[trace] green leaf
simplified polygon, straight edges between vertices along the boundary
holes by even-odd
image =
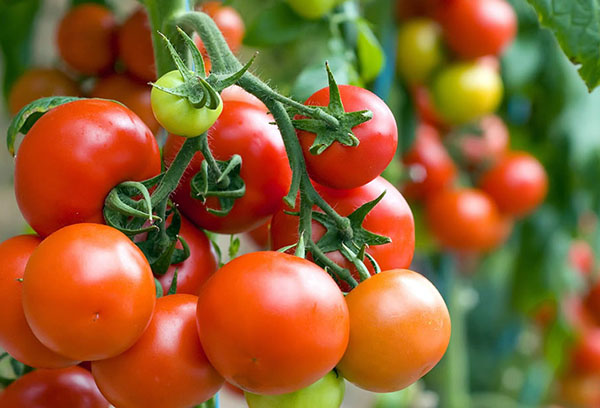
[[[367,21],[363,19],[359,19],[357,23],[358,34],[357,39],[357,51],[360,69],[361,78],[366,82],[370,82],[376,78],[382,69],[385,63],[385,55],[382,47],[377,38],[371,29]]]

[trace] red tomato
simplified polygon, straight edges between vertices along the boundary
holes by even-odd
[[[212,18],[221,32],[232,52],[236,53],[240,49],[245,32],[245,28],[243,20],[237,10],[229,6],[223,6],[220,1],[209,1],[201,4],[200,9]],[[207,55],[206,51],[201,39],[196,36],[195,41],[197,46],[203,55]]]
[[[118,35],[118,41],[119,55],[131,73],[143,81],[155,81],[157,78],[151,32],[151,28],[146,11],[142,8],[139,8],[127,18],[119,30]]]
[[[187,408],[198,405],[212,397],[223,384],[223,379],[210,364],[202,348],[196,327],[196,306],[199,299],[195,296],[184,294],[177,294],[159,298],[150,324],[140,339],[129,349],[118,356],[92,363],[92,373],[99,388],[111,403],[120,408],[135,408],[139,407],[152,408]]]
[[[429,125],[421,124],[417,129],[416,139],[410,150],[406,154],[403,158],[403,163],[408,167],[411,180],[404,187],[404,194],[410,198],[422,199],[451,185],[456,177],[457,171],[455,164],[442,143],[437,130]]]
[[[270,236],[270,230],[271,220],[268,220],[267,222],[256,228],[250,231],[246,234],[251,240],[254,244],[262,249],[268,249],[270,246],[269,240]]]
[[[380,176],[364,186],[350,190],[337,190],[314,184],[318,192],[341,216],[347,216],[362,205],[377,198],[382,192],[387,191],[383,198],[366,217],[362,225],[366,230],[391,238],[392,242],[387,244],[369,247],[366,251],[373,256],[383,270],[408,267],[412,260],[415,244],[415,235],[413,215],[403,196],[391,184]],[[277,249],[293,244],[298,241],[298,217],[286,214],[283,207],[273,217],[271,225],[271,244],[273,249]],[[358,273],[350,262],[338,252],[332,252],[327,255],[341,266],[350,270],[357,279]],[[316,243],[325,232],[325,228],[319,223],[313,220],[312,227],[313,239]],[[340,282],[340,287],[345,291],[349,291],[350,287],[344,282]],[[367,260],[365,264],[372,274],[373,269],[371,263]]]
[[[451,49],[464,58],[475,58],[490,55],[499,55],[514,38],[517,31],[517,17],[510,4],[504,0],[448,0],[444,7],[440,7],[438,17],[442,24],[446,40]]]
[[[443,299],[431,282],[418,273],[407,270],[389,270],[375,275],[360,284],[345,297],[350,315],[350,338],[347,350],[336,368],[347,380],[364,389],[376,392],[391,392],[400,390],[415,382],[433,368],[443,356],[450,340],[451,326],[450,317]]]
[[[143,120],[155,135],[161,128],[154,115],[152,110],[150,97],[152,86],[136,81],[125,75],[121,74],[113,74],[113,75],[99,79],[95,85],[91,92],[91,96],[97,98],[112,99],[124,104]]]
[[[502,119],[494,115],[484,117],[480,120],[479,125],[483,134],[462,135],[460,141],[460,148],[464,159],[469,166],[478,166],[487,163],[493,163],[500,159],[507,152],[509,143],[509,133],[507,128]]]
[[[481,187],[496,203],[500,211],[506,214],[514,216],[523,216],[531,212],[542,203],[546,196],[548,188],[548,182],[545,169],[537,159],[528,153],[515,151],[507,154],[493,167],[483,175],[480,183]]]
[[[584,277],[589,277],[591,274],[594,266],[595,256],[591,247],[585,240],[574,240],[570,246],[568,256],[570,265]]]
[[[77,361],[66,358],[55,353],[42,344],[35,336],[28,325],[23,311],[22,298],[23,274],[29,257],[42,240],[38,237],[33,235],[20,235],[7,240],[0,244],[0,268],[2,272],[0,276],[0,296],[3,305],[0,309],[0,347],[16,359],[30,366],[48,368],[56,368],[65,367],[77,364]]]
[[[80,93],[77,83],[62,72],[56,69],[40,68],[33,68],[26,71],[15,83],[10,91],[8,103],[10,113],[14,115],[31,102],[42,97],[57,96],[78,96]]]
[[[576,342],[572,351],[572,361],[573,369],[577,372],[590,374],[591,373],[600,374],[600,327],[582,332]]]
[[[266,112],[270,111],[260,99],[246,91],[238,85],[231,85],[223,90],[221,93],[221,97],[223,101],[236,101],[245,102],[260,108]]]
[[[24,273],[23,294],[23,306],[28,323],[36,336],[45,346],[60,354],[76,360],[87,361],[108,358],[123,352],[135,343],[149,323],[155,305],[155,287],[151,269],[141,250],[122,233],[108,226],[97,224],[76,224],[61,229],[44,240],[31,255]]]
[[[345,112],[369,110],[373,113],[373,118],[353,128],[353,132],[360,142],[359,146],[351,147],[335,142],[322,153],[318,155],[311,154],[309,150],[316,137],[314,133],[298,130],[297,134],[302,146],[308,172],[311,178],[319,183],[329,187],[340,189],[346,189],[358,187],[367,183],[380,175],[394,157],[396,151],[398,134],[395,119],[388,106],[376,95],[365,89],[349,85],[340,85],[339,89]],[[308,98],[304,105],[327,106],[329,102],[329,88],[325,87]]]
[[[599,324],[600,322],[600,281],[596,281],[589,289],[589,291],[585,297],[584,302],[586,306],[590,313]]]
[[[76,408],[109,408],[110,404],[99,391],[90,373],[82,368],[76,366],[62,369],[41,369],[33,371],[15,381],[0,394],[0,406],[8,408],[57,408],[61,407]]]
[[[89,3],[85,3],[72,8],[62,19],[58,29],[57,42],[60,55],[72,68],[83,74],[94,75],[111,70],[115,61],[117,53],[115,41],[117,26],[113,13],[107,8],[101,5]]]
[[[191,197],[189,182],[200,169],[204,157],[198,152],[188,167],[172,198],[180,207],[181,212],[195,224],[210,231],[233,234],[250,230],[265,222],[281,205],[282,199],[288,191],[291,181],[291,173],[284,145],[277,127],[271,124],[272,118],[259,108],[243,102],[225,101],[223,111],[218,120],[208,132],[209,145],[216,160],[227,160],[235,154],[239,154],[243,161],[240,174],[246,185],[245,195],[236,201],[232,210],[227,216],[221,217],[208,213],[201,201]],[[168,167],[185,141],[183,137],[169,135],[164,148],[164,158]],[[206,203],[213,208],[218,208],[218,201],[211,197]]]
[[[217,269],[217,261],[210,241],[204,232],[194,226],[186,219],[182,217],[179,235],[185,240],[190,249],[190,256],[182,263],[171,265],[166,273],[158,278],[163,288],[164,293],[167,293],[171,285],[175,270],[177,270],[177,289],[176,293],[188,294],[197,296],[202,285]],[[177,243],[177,248],[182,248],[181,244]]]
[[[430,90],[424,86],[417,86],[412,89],[412,95],[414,102],[417,115],[421,121],[434,127],[439,129],[447,127],[447,125],[441,115],[437,110],[433,102]]]
[[[447,190],[433,196],[426,202],[426,217],[430,229],[441,245],[448,248],[463,251],[487,251],[499,245],[504,241],[511,229],[511,223],[501,216],[496,205],[489,196],[480,190],[472,189],[456,189],[454,190]]]
[[[54,108],[39,119],[25,137],[18,150],[15,167],[15,193],[18,205],[25,219],[38,234],[46,236],[64,226],[82,222],[104,223],[102,212],[105,198],[112,188],[124,181],[148,179],[159,174],[161,169],[159,148],[151,131],[133,112],[117,103],[90,99],[71,102]]]
[[[349,325],[347,308],[342,294],[331,277],[321,268],[301,258],[278,252],[254,252],[236,258],[217,271],[205,284],[200,293],[197,310],[197,322],[201,343],[211,363],[230,383],[250,392],[270,395],[291,392],[310,385],[322,377],[336,365],[347,346]]]

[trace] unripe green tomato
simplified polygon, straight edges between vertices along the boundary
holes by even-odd
[[[300,16],[306,19],[318,19],[322,17],[331,11],[340,1],[336,0],[287,0],[287,2],[294,12]]]
[[[503,85],[499,73],[492,67],[482,64],[471,62],[466,62],[450,65],[438,74],[434,81],[433,88],[435,105],[442,117],[452,124],[463,124],[493,112],[498,108],[503,96]]]
[[[216,121],[222,112],[223,106],[222,100],[219,95],[219,103],[216,109],[211,109],[208,107],[196,108],[186,98],[170,94],[153,86],[151,93],[151,104],[154,115],[159,123],[170,133],[181,136],[190,137],[196,137],[200,135],[210,128]],[[174,69],[160,77],[156,82],[156,84],[165,88],[173,89],[183,84],[184,80],[180,72]]]
[[[412,20],[400,27],[398,35],[397,52],[397,61],[398,71],[405,80],[410,83],[424,83],[431,74],[435,68],[439,65],[443,58],[441,31],[439,26],[434,21],[426,19],[416,19]]]
[[[339,408],[343,400],[345,388],[344,379],[333,370],[325,376],[311,385],[307,387],[291,393],[276,395],[261,395],[245,392],[245,397],[248,404],[249,408],[304,408],[308,407],[331,408]]]

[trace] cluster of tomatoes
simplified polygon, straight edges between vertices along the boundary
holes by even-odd
[[[513,218],[527,215],[543,201],[547,192],[547,175],[541,163],[527,152],[509,150],[509,132],[502,119],[492,114],[502,101],[503,87],[499,71],[498,56],[510,43],[517,32],[516,14],[505,0],[441,0],[421,2],[398,1],[398,12],[402,19],[398,36],[398,68],[400,75],[412,90],[419,119],[415,141],[410,150],[404,153],[403,162],[408,168],[408,178],[402,189],[410,199],[425,201],[425,214],[429,228],[443,247],[463,251],[486,251],[494,248],[503,242],[510,232]],[[466,178],[475,188],[458,187],[456,182]]]

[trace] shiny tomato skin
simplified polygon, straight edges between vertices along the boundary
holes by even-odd
[[[524,216],[531,212],[542,203],[546,196],[548,189],[548,180],[546,172],[541,163],[534,157],[526,152],[513,151],[507,154],[494,166],[482,176],[480,183],[481,187],[497,204],[500,211],[506,214],[519,217]]]
[[[101,394],[90,373],[81,367],[74,366],[69,368],[53,369],[41,369],[30,372],[14,382],[0,394],[0,406],[10,408],[109,408],[110,404]]]
[[[221,97],[223,101],[234,101],[245,102],[260,108],[266,112],[270,111],[260,99],[246,91],[238,85],[231,85],[223,90],[221,93]]]
[[[191,197],[190,181],[200,169],[203,158],[201,153],[197,153],[192,160],[172,198],[184,215],[196,225],[207,230],[222,233],[236,233],[248,231],[265,222],[281,205],[282,199],[288,191],[291,181],[291,173],[284,145],[277,127],[271,124],[272,117],[256,106],[237,101],[225,101],[223,111],[218,120],[208,132],[208,141],[213,154],[217,160],[227,160],[236,153],[242,157],[242,166],[240,174],[246,185],[245,195],[236,201],[232,210],[227,216],[221,217],[208,213],[201,201]],[[163,151],[165,163],[168,167],[183,144],[185,139],[171,134],[167,140]],[[216,199],[210,197],[206,203],[213,208],[220,208]]]
[[[146,12],[143,8],[139,8],[129,16],[119,29],[118,36],[118,42],[119,56],[123,61],[129,72],[144,82],[157,80],[157,74],[155,65],[150,23]]]
[[[351,190],[336,190],[315,184],[316,191],[341,215],[346,216],[364,204],[377,198],[382,192],[387,191],[383,198],[366,217],[363,226],[366,230],[391,238],[392,242],[387,244],[369,247],[366,251],[374,257],[382,269],[404,268],[410,265],[414,253],[415,243],[415,230],[412,212],[403,196],[385,179],[379,177],[365,185]],[[273,216],[271,226],[271,245],[274,250],[296,243],[298,239],[298,217],[284,213],[290,208],[282,208]],[[349,261],[344,258],[339,252],[334,252],[327,255],[340,265],[351,270],[355,278],[358,278],[358,273]],[[324,226],[313,220],[312,226],[313,240],[317,241],[325,232]],[[345,291],[350,291],[349,287],[345,282],[341,282],[340,287]],[[371,274],[373,269],[369,261],[364,261]]]
[[[73,359],[83,361],[90,361],[112,357],[124,351],[136,342],[149,323],[155,305],[155,287],[151,269],[141,250],[122,233],[115,229],[101,224],[77,224],[63,228],[45,239],[31,255],[24,273],[23,294],[23,306],[28,323],[38,339],[51,350]]]
[[[44,68],[33,68],[28,70],[16,80],[10,91],[8,103],[10,113],[13,115],[17,114],[21,109],[31,102],[42,97],[57,96],[78,96],[80,93],[77,83],[62,72],[56,69]]]
[[[455,189],[442,191],[429,199],[426,203],[426,217],[429,228],[441,245],[447,248],[462,251],[486,251],[498,246],[504,241],[511,229],[512,224],[502,216],[493,200],[484,192],[474,189]]]
[[[492,164],[502,158],[508,150],[509,144],[509,132],[505,124],[501,118],[495,115],[490,115],[482,118],[479,123],[482,133],[481,135],[473,134],[462,135],[460,141],[460,150],[467,165],[473,167],[488,164]]]
[[[345,112],[369,110],[373,113],[373,118],[353,128],[353,132],[360,142],[359,146],[351,147],[335,142],[319,155],[312,154],[309,149],[316,137],[314,133],[298,130],[297,134],[302,147],[308,172],[311,178],[322,185],[338,189],[348,189],[358,187],[367,183],[381,174],[395,155],[398,139],[397,126],[393,115],[388,106],[376,95],[365,89],[349,85],[340,85],[339,90]],[[329,102],[329,88],[325,87],[308,98],[304,105],[321,106],[327,106]]]
[[[0,244],[0,268],[2,272],[0,276],[0,296],[2,303],[0,310],[0,347],[16,359],[23,363],[33,367],[42,368],[60,368],[75,365],[79,361],[72,360],[55,353],[42,344],[33,333],[27,322],[24,314],[22,300],[23,274],[28,260],[31,254],[41,242],[41,238],[33,235],[21,235],[8,239]]]
[[[225,6],[219,1],[209,1],[201,4],[200,9],[212,18],[221,32],[232,52],[236,53],[240,49],[245,32],[245,25],[238,11],[234,8],[229,6]],[[200,38],[196,36],[195,41],[197,46],[203,55],[207,55],[205,48]]]
[[[101,391],[112,404],[120,408],[187,408],[198,405],[213,396],[223,384],[223,379],[209,363],[200,343],[196,327],[196,308],[198,297],[186,294],[176,294],[159,298],[151,321],[147,329],[135,344],[125,352],[117,356],[92,363],[92,374]]]
[[[104,223],[102,211],[105,199],[111,189],[120,183],[129,180],[141,181],[158,175],[161,170],[159,147],[151,131],[132,111],[114,102],[88,99],[71,102],[54,108],[39,119],[25,137],[17,152],[15,167],[15,195],[22,214],[32,228],[43,237],[67,225],[84,222]]]
[[[347,308],[341,292],[331,277],[323,270],[307,260],[279,252],[253,252],[236,258],[217,271],[206,283],[200,292],[197,310],[197,320],[201,343],[211,363],[228,382],[249,392],[270,395],[292,392],[310,385],[328,373],[337,363],[346,349],[349,325]]]
[[[67,64],[80,73],[88,75],[95,75],[112,70],[117,55],[116,42],[116,35],[117,25],[113,13],[107,8],[98,4],[86,3],[74,7],[64,16],[59,25],[57,39],[58,51]]]
[[[352,291],[346,297],[350,315],[350,338],[347,350],[337,367],[339,371],[347,380],[364,389],[375,392],[392,392],[405,388],[416,381],[432,369],[444,355],[450,339],[451,327],[450,317],[445,302],[433,284],[423,276],[413,271],[396,269],[382,272],[362,282]]]

